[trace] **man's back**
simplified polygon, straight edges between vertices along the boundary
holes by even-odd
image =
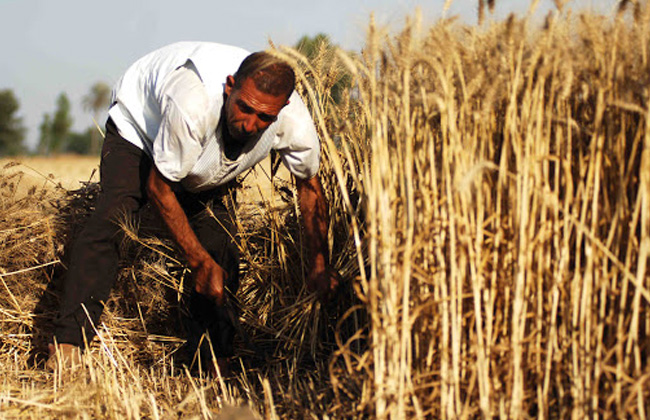
[[[210,97],[223,94],[223,86],[227,76],[234,73],[249,52],[240,48],[216,43],[204,42],[179,42],[161,48],[150,53],[139,59],[129,67],[114,87],[111,104],[117,102],[117,105],[112,107],[109,113],[125,138],[145,151],[149,151],[146,139],[153,141],[158,133],[163,111],[160,107],[163,87],[169,74],[189,61],[193,63]]]

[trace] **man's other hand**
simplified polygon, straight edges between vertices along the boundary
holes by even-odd
[[[341,277],[335,269],[328,265],[321,269],[312,269],[309,274],[307,280],[307,287],[312,292],[316,292],[318,296],[322,301],[326,302],[332,299],[335,295],[339,286]]]
[[[228,274],[211,258],[203,260],[197,267],[191,269],[195,282],[195,291],[209,298],[214,300],[217,305],[223,305],[224,301],[224,284]]]

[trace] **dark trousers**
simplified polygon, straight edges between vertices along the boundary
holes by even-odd
[[[119,255],[119,245],[123,237],[118,221],[135,216],[147,200],[145,186],[153,162],[143,151],[120,136],[114,123],[109,119],[106,126],[106,135],[101,154],[100,175],[101,192],[94,211],[73,247],[69,269],[64,280],[63,297],[58,317],[55,321],[54,335],[58,343],[67,343],[83,346],[85,336],[89,343],[94,336],[93,325],[97,326],[106,301],[118,275]],[[194,194],[184,191],[177,192],[177,197],[187,216],[200,242],[213,258],[229,274],[225,285],[231,293],[235,293],[239,284],[239,251],[235,240],[237,232],[226,203],[229,187]],[[209,333],[215,355],[219,357],[231,356],[234,328],[225,309],[216,305],[210,300],[192,291],[187,299],[188,314],[184,320],[190,350],[197,350],[202,334]],[[202,360],[209,360],[210,350],[206,345],[201,345]]]

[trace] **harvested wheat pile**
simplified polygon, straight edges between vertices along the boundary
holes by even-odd
[[[9,176],[0,175],[0,244],[2,251],[0,255],[0,278],[3,290],[0,299],[2,314],[0,318],[2,337],[2,351],[0,355],[3,359],[17,357],[24,362],[23,356],[32,353],[34,349],[34,342],[28,339],[35,330],[35,324],[52,314],[44,314],[35,309],[43,296],[49,280],[48,275],[59,262],[56,235],[58,221],[55,210],[49,206],[49,201],[54,199],[57,193],[53,191],[33,188],[24,197],[16,198],[16,194],[20,184],[20,173],[16,172]],[[21,368],[26,368],[27,364],[22,364]]]
[[[6,292],[1,299],[2,347],[0,363],[12,373],[4,377],[1,394],[3,415],[33,418],[65,415],[118,418],[163,415],[209,416],[227,407],[253,407],[244,411],[254,418],[253,412],[275,411],[289,417],[301,417],[309,412],[327,412],[331,391],[327,384],[329,356],[335,347],[334,335],[335,321],[342,307],[323,308],[304,289],[298,224],[294,203],[261,202],[244,205],[238,209],[241,238],[244,276],[239,294],[242,332],[238,342],[237,379],[227,383],[211,381],[192,369],[192,360],[180,350],[184,341],[180,320],[181,298],[189,291],[186,284],[187,270],[151,209],[146,208],[138,220],[125,221],[120,278],[106,307],[98,333],[86,358],[87,368],[71,379],[63,371],[50,375],[43,368],[53,318],[57,311],[60,281],[67,259],[67,249],[91,212],[99,189],[98,184],[90,183],[77,190],[52,189],[32,190],[25,197],[15,198],[18,175],[13,167],[10,175],[1,175],[3,198],[0,225],[2,240],[2,281]],[[293,201],[288,185],[279,184],[277,194]],[[241,414],[242,409],[226,409]]]

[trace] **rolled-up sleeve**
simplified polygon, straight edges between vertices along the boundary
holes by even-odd
[[[316,175],[319,169],[320,155],[320,141],[309,112],[307,108],[298,95],[294,93],[290,99],[290,103],[287,108],[291,107],[283,117],[277,135],[277,141],[274,147],[280,154],[284,164],[293,175],[301,179],[309,179]]]
[[[179,69],[166,86],[161,103],[162,107],[162,119],[159,130],[153,143],[153,160],[156,167],[165,178],[173,182],[178,182],[185,178],[194,166],[202,153],[202,143],[205,134],[202,129],[201,118],[207,106],[207,97],[199,79],[190,69]]]

